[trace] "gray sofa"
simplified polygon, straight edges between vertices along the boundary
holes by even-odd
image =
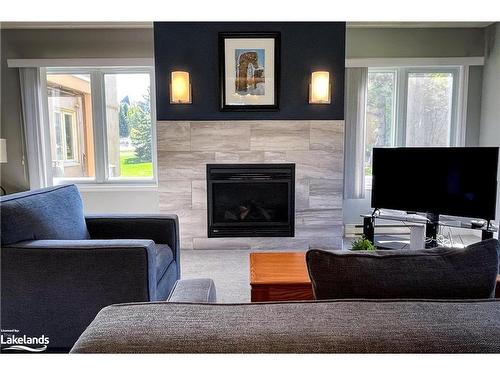
[[[34,336],[46,335],[50,337],[49,351],[68,351],[102,307],[117,303],[166,300],[176,282],[180,277],[178,220],[176,215],[84,216],[81,198],[76,185],[66,185],[4,196],[0,197],[1,226],[1,329],[18,330],[21,335]]]
[[[500,300],[463,300],[459,301],[413,300],[334,300],[330,301],[238,304],[177,303],[167,302],[143,304],[139,303],[115,305],[104,308],[80,337],[73,348],[71,353],[500,353]]]
[[[500,247],[498,241],[492,239],[461,249],[438,248],[432,250],[392,252],[329,252],[318,250],[309,250],[306,257],[315,296],[323,301],[304,302],[237,304],[208,304],[215,295],[213,285],[207,281],[179,281],[168,303],[128,304],[109,306],[102,310],[81,336],[72,349],[72,353],[500,353],[500,300],[493,299]]]

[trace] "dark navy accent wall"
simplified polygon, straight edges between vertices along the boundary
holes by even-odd
[[[154,22],[154,36],[157,120],[284,120],[344,120],[345,27],[345,23],[341,22]],[[220,112],[218,41],[218,32],[258,32],[281,32],[281,68],[279,110],[270,112]],[[308,105],[308,92],[311,72],[316,70],[329,70],[332,83],[332,100],[330,105]],[[170,105],[169,100],[169,90],[170,72],[174,70],[185,70],[190,73],[192,88],[192,105]]]

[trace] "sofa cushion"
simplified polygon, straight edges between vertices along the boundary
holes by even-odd
[[[216,289],[214,281],[208,278],[195,278],[193,279],[182,279],[177,281],[168,299],[169,302],[179,302],[202,303],[216,303]]]
[[[499,244],[497,240],[491,239],[467,247],[463,249],[441,248],[413,251],[409,250],[368,252],[360,251],[335,251],[309,250],[306,255],[308,269],[316,299],[365,298],[381,299],[394,298],[470,299],[475,298],[493,298],[499,266]]]
[[[155,244],[156,256],[156,279],[157,283],[158,283],[167,270],[168,266],[172,263],[173,259],[173,255],[172,251],[168,245],[164,244]]]
[[[178,279],[177,272],[177,264],[175,259],[167,268],[161,279],[158,280],[156,288],[156,294],[155,301],[166,301],[168,298],[175,283]]]
[[[0,201],[1,213],[1,244],[6,245],[16,243],[21,241],[51,239],[58,240],[80,240],[89,238],[84,216],[82,201],[78,189],[75,185],[63,185],[55,187],[13,194],[1,197]]]
[[[238,304],[155,303],[126,304],[109,306],[100,311],[72,348],[71,353],[500,353],[500,300],[423,301],[419,300],[404,301],[342,300],[338,301],[322,301]]]

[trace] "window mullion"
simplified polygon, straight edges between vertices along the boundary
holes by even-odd
[[[152,151],[153,173],[153,178],[156,182],[158,178],[158,173],[157,146],[156,109],[156,95],[155,76],[154,69],[151,68],[149,71],[150,85],[150,107],[151,115],[152,137]]]
[[[43,143],[42,149],[44,150],[43,157],[42,159],[45,161],[45,173],[43,185],[39,187],[49,186],[53,186],[52,160],[51,149],[49,115],[48,104],[48,100],[46,96],[47,90],[47,78],[46,76],[47,72],[47,68],[39,68],[38,74],[40,85],[39,89],[41,93],[44,93],[42,102],[40,106],[41,113],[39,114],[40,124],[42,128],[41,131],[41,139]]]
[[[407,90],[408,74],[408,70],[404,68],[397,68],[396,105],[396,131],[395,146],[402,147],[406,146],[406,126],[407,104]]]
[[[450,146],[464,147],[465,145],[467,113],[469,66],[462,66],[462,67],[454,69],[453,74],[452,121],[450,140]]]
[[[103,73],[97,70],[93,70],[91,73],[91,90],[92,94],[93,122],[94,151],[95,161],[96,182],[101,183],[105,182],[107,178],[106,167],[106,126],[105,99],[104,80]]]

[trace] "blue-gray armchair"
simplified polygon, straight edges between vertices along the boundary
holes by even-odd
[[[19,330],[18,335],[50,337],[49,349],[53,351],[68,351],[102,307],[116,303],[166,300],[176,281],[180,278],[179,229],[177,215],[150,215],[84,216],[81,197],[75,184],[48,188],[0,197],[1,222],[1,328],[5,330]]]

